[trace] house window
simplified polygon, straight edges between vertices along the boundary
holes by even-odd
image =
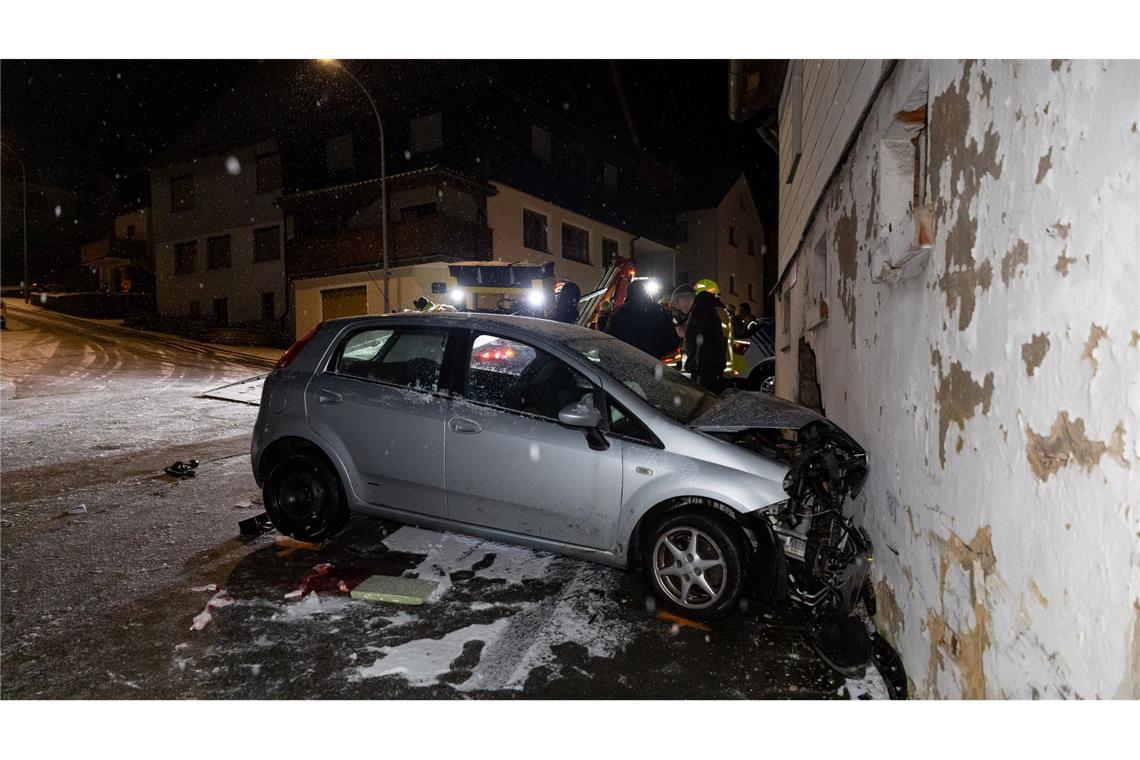
[[[262,320],[269,321],[274,320],[276,315],[275,310],[275,292],[263,292],[261,298],[261,314]]]
[[[549,165],[552,160],[551,135],[547,130],[532,124],[531,127],[531,156],[544,164]]]
[[[603,251],[603,267],[607,268],[616,261],[619,255],[619,244],[617,240],[603,237],[602,245]]]
[[[579,179],[589,180],[592,175],[591,165],[592,161],[590,150],[584,143],[574,140],[568,140],[566,144],[566,152],[569,171],[572,176]]]
[[[326,160],[327,170],[330,175],[350,169],[354,166],[354,148],[353,137],[350,133],[326,140]]]
[[[589,234],[587,230],[563,223],[562,228],[562,258],[589,265]]]
[[[751,256],[755,256],[754,238],[750,235],[747,238],[747,253]]]
[[[410,133],[409,144],[412,153],[421,153],[437,149],[443,146],[442,131],[442,116],[441,111],[413,119],[410,123]]]
[[[828,314],[826,300],[828,278],[827,239],[825,234],[821,236],[814,246],[810,266],[808,283],[812,294],[813,311],[817,313],[818,320],[809,316],[812,326],[826,320]]]
[[[207,269],[210,270],[222,269],[231,267],[231,235],[224,235],[222,236],[212,237],[207,239]]]
[[[746,208],[743,191],[738,194],[738,205],[741,210],[745,210]]]
[[[612,194],[616,194],[618,190],[620,174],[617,166],[608,162],[604,162],[604,186],[607,193]]]
[[[926,205],[926,197],[928,149],[925,115],[925,107],[922,108],[923,119],[921,127],[911,142],[914,147],[914,163],[912,201],[912,208],[918,209]]]
[[[523,247],[542,252],[549,252],[548,233],[548,224],[546,215],[523,209]]]
[[[738,245],[736,237],[736,229],[734,225],[729,225],[728,231],[729,235],[729,244],[735,247]]]
[[[176,244],[174,245],[174,274],[185,274],[192,273],[196,270],[197,260],[197,241],[190,241]]]
[[[734,274],[730,274],[729,283],[729,295],[736,295],[736,282]]]
[[[747,283],[747,297],[749,301],[755,301],[754,296],[753,283]]]
[[[282,170],[280,154],[275,152],[256,156],[256,185],[258,193],[269,192],[282,188]]]
[[[802,95],[803,89],[802,60],[794,60],[791,65],[787,102],[781,102],[779,119],[782,123],[784,108],[791,107],[791,112],[789,116],[790,125],[787,154],[792,158],[785,183],[790,185],[795,177],[802,154]],[[781,153],[784,153],[784,146],[781,144]]]
[[[131,240],[135,239],[135,232],[136,228],[134,224],[128,224],[126,230],[126,239]]]
[[[189,174],[171,179],[171,211],[175,212],[189,210],[195,208],[195,201],[193,175]]]
[[[280,260],[280,236],[279,227],[275,226],[258,229],[254,231],[254,262]]]
[[[401,220],[409,220],[433,216],[437,213],[438,207],[437,202],[432,202],[400,208],[399,212]]]

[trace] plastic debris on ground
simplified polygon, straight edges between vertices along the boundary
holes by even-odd
[[[70,508],[69,508],[67,513],[70,515],[76,515],[87,514],[88,512],[87,508],[85,504],[79,504]]]
[[[298,540],[285,536],[278,536],[275,540],[275,544],[282,548],[274,555],[279,558],[288,556],[299,550],[315,551],[321,551],[323,545]]]
[[[301,579],[297,588],[284,595],[286,599],[298,598],[314,593],[334,593],[347,594],[371,574],[369,571],[355,568],[334,568],[331,563],[320,563]]]
[[[234,599],[228,595],[225,588],[216,592],[207,603],[205,608],[197,615],[193,619],[189,630],[193,631],[205,628],[212,620],[211,610],[217,608],[224,607],[234,603]]]
[[[437,581],[381,575],[373,575],[363,581],[350,591],[353,599],[411,605],[422,605],[440,585]]]
[[[656,613],[656,617],[661,620],[672,623],[678,626],[690,627],[699,630],[707,632],[712,629],[706,624],[684,618],[665,610],[660,610]]]
[[[239,521],[238,525],[240,534],[247,536],[256,536],[274,529],[268,517],[267,513],[263,512],[259,514]]]

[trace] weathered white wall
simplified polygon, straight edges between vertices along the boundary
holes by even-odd
[[[917,695],[929,697],[1140,697],[1140,266],[1140,62],[1059,61],[995,62],[900,62],[876,99],[848,159],[825,191],[820,211],[780,259],[795,262],[783,282],[793,303],[789,345],[778,357],[777,393],[795,398],[797,341],[802,334],[815,349],[825,412],[866,446],[873,467],[855,510],[875,541],[880,628],[898,646]],[[933,248],[892,271],[911,248],[915,219],[907,204],[881,208],[882,140],[898,131],[897,112],[911,109],[924,87],[929,90],[930,199],[936,226]],[[812,290],[822,290],[830,316],[821,324],[808,305]],[[811,283],[811,256],[826,255],[826,282]]]
[[[815,201],[825,189],[851,135],[859,128],[860,119],[870,100],[885,68],[885,60],[806,60],[795,62],[789,68],[779,112],[779,133],[781,137],[780,175],[781,191],[779,225],[780,270],[797,244],[810,218]],[[799,152],[801,156],[793,175],[792,168],[796,152],[788,141],[795,132],[793,121],[798,113],[801,119]],[[802,82],[798,90],[790,86],[790,77],[796,73],[800,73]],[[800,98],[799,107],[793,102],[796,97]]]

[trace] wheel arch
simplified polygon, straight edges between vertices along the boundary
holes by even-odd
[[[645,540],[649,531],[669,513],[682,509],[693,509],[722,517],[738,531],[743,550],[750,555],[753,550],[752,541],[749,537],[744,515],[724,503],[712,498],[700,496],[675,496],[659,502],[645,512],[638,520],[629,537],[627,556],[627,566],[633,567],[640,565]]]
[[[311,440],[298,436],[284,436],[273,441],[260,455],[257,468],[257,483],[263,485],[275,465],[287,456],[298,453],[309,453],[319,458],[333,470],[340,482],[343,495],[347,493],[345,473],[339,462],[320,446]]]

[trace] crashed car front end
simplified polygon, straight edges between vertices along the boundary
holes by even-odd
[[[867,477],[868,454],[838,426],[807,408],[762,394],[732,391],[718,406],[694,422],[693,427],[789,467],[783,486],[788,499],[751,513],[748,519],[755,541],[759,596],[775,601],[790,598],[822,622],[849,616],[862,598],[873,615],[874,602],[868,579],[873,547],[866,533],[843,510],[845,504],[858,495]]]

